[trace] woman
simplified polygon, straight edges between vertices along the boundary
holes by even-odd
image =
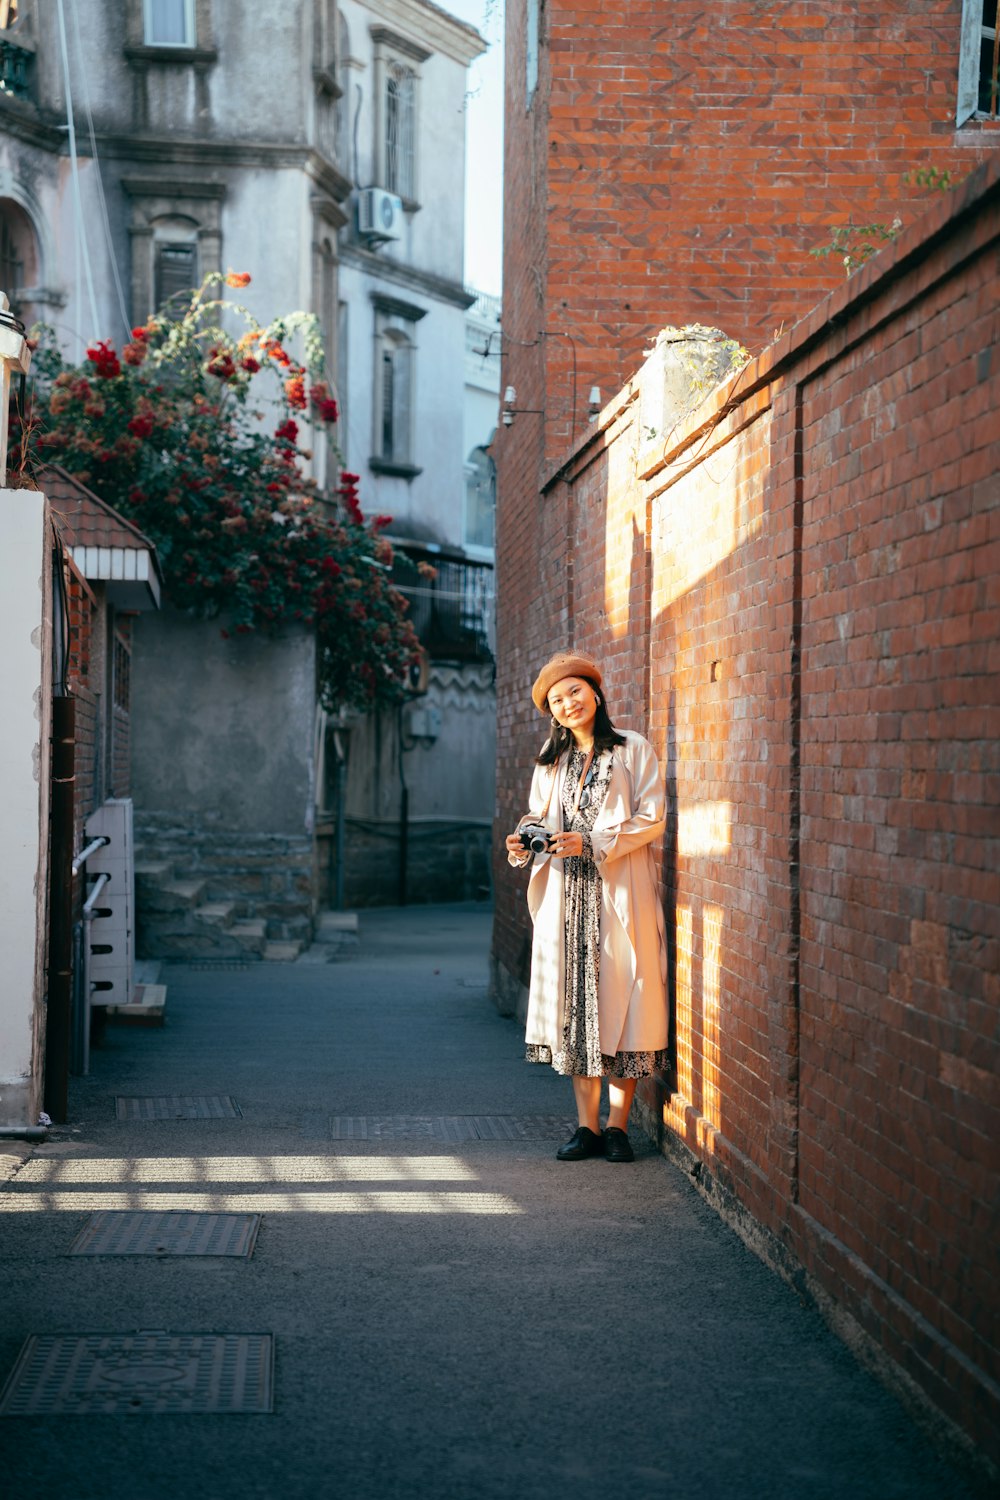
[[[666,949],[662,907],[657,895],[651,844],[665,827],[665,800],[654,750],[638,733],[616,731],[607,713],[599,665],[579,653],[558,653],[541,669],[531,692],[538,711],[551,714],[551,732],[536,761],[525,824],[539,824],[549,833],[545,852],[530,853],[518,831],[506,837],[509,864],[532,866],[527,895],[534,928],[526,1038],[527,1061],[550,1063],[558,1073],[572,1076],[579,1128],[556,1155],[565,1162],[600,1155],[615,1163],[634,1160],[626,1129],[637,1079],[667,1065]],[[609,1114],[603,1134],[599,1122],[602,1076],[609,1079]]]

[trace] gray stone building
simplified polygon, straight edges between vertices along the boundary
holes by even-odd
[[[490,559],[462,548],[466,485],[462,414],[465,312],[473,297],[463,289],[464,99],[466,68],[484,46],[476,31],[425,0],[298,0],[277,10],[215,0],[70,0],[57,9],[39,0],[23,0],[0,11],[0,279],[22,319],[52,324],[69,356],[79,358],[94,337],[120,341],[170,294],[197,285],[207,271],[245,270],[253,280],[240,299],[261,322],[297,308],[317,313],[343,414],[338,439],[344,465],[360,473],[363,509],[393,515],[398,544],[443,562],[437,580],[413,602],[433,659],[420,707],[374,721],[327,724],[317,710],[313,642],[305,633],[275,642],[234,642],[169,610],[136,623],[134,650],[144,696],[134,704],[133,743],[138,869],[145,861],[148,951],[186,945],[224,951],[303,941],[321,902],[474,894],[487,882],[485,848],[493,801],[492,739],[467,733],[466,713],[491,726],[494,706],[487,622],[492,591]],[[399,885],[407,817],[432,819],[441,804],[479,852],[456,887],[454,848],[433,837],[419,880]],[[423,758],[408,811],[380,769],[418,744]],[[458,803],[448,793],[455,745],[473,754],[475,770]],[[311,460],[318,483],[333,486],[342,458],[319,442]],[[353,891],[345,872],[371,869]]]

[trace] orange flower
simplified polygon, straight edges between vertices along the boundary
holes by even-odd
[[[306,398],[304,378],[300,375],[296,375],[287,380],[284,387],[287,400],[290,406],[294,409],[304,410],[306,406]]]
[[[249,273],[238,273],[231,271],[225,276],[225,282],[229,287],[238,289],[243,288],[249,285],[251,281],[251,277]]]

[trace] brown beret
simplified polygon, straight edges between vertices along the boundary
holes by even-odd
[[[541,713],[547,712],[546,702],[549,691],[554,684],[568,676],[590,678],[600,686],[603,680],[601,670],[593,660],[586,656],[570,652],[560,652],[553,656],[540,671],[532,688],[532,700]]]

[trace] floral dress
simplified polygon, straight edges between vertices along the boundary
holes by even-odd
[[[601,770],[602,757],[594,758],[595,775],[589,787],[589,804],[574,813],[577,791],[585,764],[585,753],[575,747],[571,752],[562,794],[563,828],[583,835],[584,853],[564,860],[564,932],[566,1001],[562,1045],[553,1052],[547,1045],[526,1045],[526,1061],[550,1064],[559,1074],[592,1077],[640,1078],[668,1067],[668,1050],[604,1054],[600,1051],[598,993],[601,940],[602,880],[593,858],[590,834],[607,793],[613,756]]]

